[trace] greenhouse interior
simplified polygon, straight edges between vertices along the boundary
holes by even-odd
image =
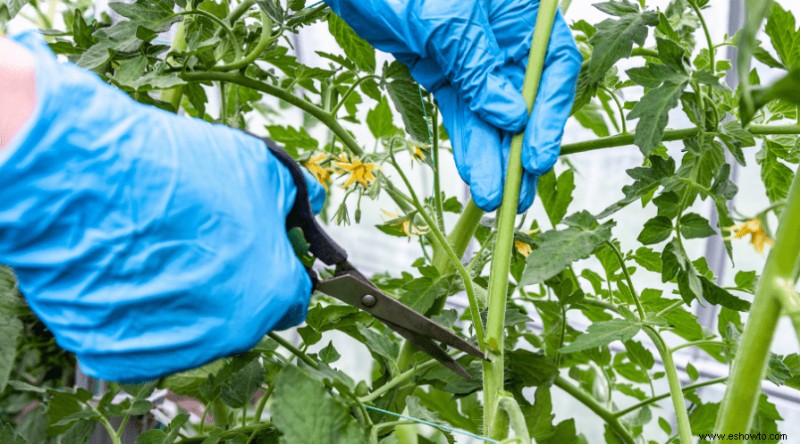
[[[515,443],[800,443],[800,3],[790,0],[199,0],[0,0],[0,444]]]

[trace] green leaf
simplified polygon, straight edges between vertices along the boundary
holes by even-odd
[[[752,293],[755,292],[759,277],[755,271],[738,271],[735,276],[734,280],[737,287],[741,289],[746,290]]]
[[[321,350],[319,351],[318,355],[320,360],[326,364],[330,364],[337,361],[341,356],[338,352],[334,347],[331,340],[329,344]]]
[[[523,406],[522,408],[531,437],[535,439],[537,443],[552,436],[555,431],[552,422],[554,418],[551,394],[548,386],[541,386],[536,389],[534,397],[534,404],[531,406]]]
[[[522,349],[516,349],[508,352],[506,356],[507,364],[511,379],[515,384],[519,384],[524,387],[547,385],[550,384],[557,374],[557,368],[554,361],[550,358],[540,353],[536,353]]]
[[[438,272],[432,276],[422,276],[404,284],[402,288],[404,293],[400,300],[414,310],[420,313],[426,313],[433,305],[437,300],[448,295],[451,285],[451,280],[449,276],[439,276]]]
[[[669,238],[673,230],[673,228],[671,220],[663,216],[658,216],[647,221],[637,239],[640,242],[645,245],[657,244]]]
[[[172,420],[169,425],[168,431],[160,430],[149,430],[140,435],[136,439],[135,444],[173,444],[178,437],[181,427],[189,420],[189,414],[181,413]]]
[[[629,340],[624,342],[628,357],[630,361],[640,366],[642,369],[647,370],[652,369],[655,363],[655,360],[651,352],[638,341]]]
[[[773,3],[769,15],[765,29],[766,34],[770,37],[772,45],[779,57],[785,67],[791,68],[800,63],[800,30],[798,30],[795,19],[792,13],[784,9],[777,3]]]
[[[756,161],[761,165],[761,177],[765,187],[767,196],[772,204],[785,200],[788,195],[789,187],[792,182],[794,175],[794,171],[779,160],[775,152],[770,149],[772,146],[767,142],[756,155]]]
[[[426,100],[424,109],[420,94],[420,89],[418,84],[411,76],[406,66],[396,61],[384,67],[384,77],[388,79],[387,90],[396,110],[400,113],[407,133],[416,141],[428,143],[431,133],[424,115],[433,116],[433,108]]]
[[[319,146],[319,142],[307,132],[305,128],[301,127],[297,127],[276,125],[266,126],[271,138],[283,146],[293,157],[297,157],[298,150],[317,150]]]
[[[139,0],[130,3],[114,2],[109,3],[109,7],[121,16],[130,19],[132,23],[142,26],[152,31],[161,32],[167,31],[173,23],[177,22],[181,17],[175,15],[173,11],[174,5],[174,0]]]
[[[387,101],[383,96],[376,107],[368,112],[366,119],[367,124],[374,137],[377,139],[386,139],[397,134],[400,130],[393,124],[392,112]]]
[[[614,10],[619,19],[607,19],[597,25],[597,31],[590,41],[593,47],[592,56],[589,62],[588,77],[589,83],[598,83],[618,60],[629,57],[634,43],[640,46],[643,45],[648,33],[648,26],[654,26],[658,24],[658,18],[657,13],[650,11],[641,12],[637,6],[626,0],[620,2],[609,2],[596,5],[594,6],[606,12]]]
[[[660,274],[662,269],[661,255],[648,247],[639,247],[636,251],[633,257],[634,261],[647,270],[653,272]]]
[[[292,366],[287,366],[279,374],[274,383],[275,388],[271,410],[273,412],[272,421],[282,434],[281,443],[301,443],[316,444],[339,443],[346,444],[367,442],[365,434],[351,414],[349,407],[341,401],[332,396],[321,382],[315,379],[305,370]]]
[[[657,155],[652,155],[647,159],[649,166],[638,167],[627,170],[626,173],[635,180],[633,184],[624,186],[622,190],[625,196],[622,200],[608,207],[597,216],[600,220],[612,215],[629,204],[646,196],[653,193],[661,184],[663,180],[669,178],[675,174],[675,161],[671,158],[665,159]]]
[[[265,372],[258,360],[254,359],[242,368],[232,374],[228,380],[223,384],[220,390],[220,399],[229,406],[235,408],[240,408],[249,403],[252,395],[264,380]]]
[[[700,277],[702,284],[702,294],[704,299],[710,303],[715,305],[719,305],[735,311],[744,312],[749,311],[751,303],[735,296],[728,291],[721,287],[720,287],[705,277]]]
[[[719,137],[740,165],[746,166],[744,155],[742,151],[742,147],[751,147],[755,146],[755,140],[752,134],[743,128],[739,122],[735,120],[731,120],[720,125]]]
[[[10,269],[0,266],[0,394],[5,389],[18,354],[18,343],[23,334],[24,327],[17,314],[17,309],[20,305],[21,300],[16,285],[16,280]]]
[[[544,208],[552,225],[554,226],[561,222],[567,211],[569,206],[573,199],[573,192],[575,188],[574,175],[574,171],[571,169],[566,170],[556,178],[555,169],[551,169],[549,172],[540,177],[537,190]]]
[[[384,358],[390,362],[394,362],[399,352],[399,346],[393,339],[392,335],[381,334],[372,329],[366,327],[361,324],[356,325],[358,331],[364,338],[364,344],[375,356]]]
[[[690,239],[695,238],[705,238],[714,235],[716,232],[711,227],[706,219],[698,214],[694,213],[688,213],[681,217],[680,222],[680,231],[684,238]]]
[[[571,353],[598,347],[606,346],[612,342],[618,340],[624,342],[630,340],[640,331],[641,327],[640,323],[625,319],[615,319],[610,321],[595,323],[589,326],[587,332],[579,336],[570,344],[560,349],[561,353]]]
[[[522,276],[521,285],[528,285],[543,282],[559,273],[573,262],[586,258],[593,253],[596,248],[611,238],[611,231],[616,222],[610,221],[591,229],[580,228],[573,226],[561,231],[552,230],[541,234],[536,241],[536,247],[527,258],[527,265]]]
[[[331,13],[328,17],[328,24],[329,30],[349,59],[353,61],[361,70],[372,73],[375,72],[376,64],[375,50],[367,41],[358,36],[354,30],[343,20],[336,14]]]
[[[641,100],[633,107],[628,115],[626,120],[640,119],[637,123],[634,144],[638,146],[644,155],[649,155],[661,142],[668,120],[670,110],[676,107],[685,87],[689,83],[685,80],[678,82],[669,81],[658,87],[647,92]]]

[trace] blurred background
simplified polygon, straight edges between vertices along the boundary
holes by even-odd
[[[391,200],[362,201],[362,219],[360,224],[330,227],[330,232],[350,251],[352,261],[365,271],[378,273],[390,270],[397,275],[401,270],[412,271],[410,264],[421,254],[417,241],[383,235],[374,225],[385,222],[381,210],[398,213]],[[624,171],[642,164],[642,155],[634,145],[573,155],[567,159],[576,172],[576,189],[570,212],[585,209],[596,214],[622,197],[621,188],[632,181]],[[752,217],[769,206],[755,158],[755,149],[746,150],[747,167],[742,168],[733,163],[733,181],[739,186],[739,192],[733,203],[736,212]],[[553,387],[554,424],[568,417],[579,417],[578,430],[592,442],[603,440],[603,422],[584,406]],[[719,43],[740,29],[743,19],[743,0],[710,0],[710,8],[704,11],[714,42]],[[297,55],[304,64],[327,67],[326,61],[317,55],[317,51],[343,54],[330,36],[325,23],[309,27],[294,37]],[[707,239],[686,241],[692,258],[705,257],[722,286],[732,285],[735,272],[722,244],[723,233]],[[372,362],[366,348],[342,334],[334,334],[319,343],[325,346],[331,338],[343,357],[333,365],[348,373],[355,379],[369,379],[371,370],[362,363]],[[776,386],[765,381],[763,385],[783,418],[780,431],[800,441],[800,397],[794,389]],[[637,247],[636,239],[645,221],[654,216],[654,208],[643,209],[635,203],[617,214],[618,222],[613,234],[621,241],[623,251]],[[687,362],[699,371],[701,381],[727,375],[729,369],[694,348],[686,348],[676,353],[675,360],[682,372],[682,384],[692,383],[685,372]],[[304,117],[301,112],[275,102],[267,103],[278,112],[265,116],[252,115],[249,125],[253,132],[265,134],[264,123],[302,124]],[[761,271],[767,257],[756,252],[747,240],[733,240],[736,270]],[[569,24],[582,19],[594,24],[607,17],[592,6],[594,0],[573,0],[565,15]],[[470,192],[460,179],[451,160],[444,155],[442,184],[445,192],[466,201]],[[797,352],[797,345],[790,323],[784,317],[771,349],[778,354]],[[432,181],[429,169],[409,163],[407,171],[421,193],[430,192]],[[571,119],[564,134],[564,144],[596,138],[595,134]],[[695,305],[693,309],[706,329],[716,331],[717,307]],[[654,274],[637,273],[633,277],[638,286],[661,288],[665,287]],[[374,141],[367,127],[344,124],[355,133],[362,146],[373,147]],[[717,385],[697,390],[698,395],[708,401],[718,401],[721,397],[725,386]],[[692,210],[708,218],[716,226],[715,211],[708,201],[698,203]],[[653,420],[647,427],[645,435],[658,442],[664,442],[668,437]],[[676,129],[694,126],[677,110],[670,118],[668,128]],[[777,71],[753,61],[764,84],[777,77]],[[538,200],[531,209],[528,219],[548,220]],[[800,17],[800,3],[795,0],[777,0],[784,7]],[[732,59],[735,49],[724,46],[718,49],[718,59]],[[589,321],[577,315],[569,320],[576,329],[584,330]],[[460,310],[467,306],[465,295],[459,295],[451,299],[452,306]],[[654,380],[656,393],[668,393],[666,379]],[[666,8],[669,0],[646,0],[650,8]],[[18,19],[10,28],[13,33],[33,26]],[[654,416],[665,416],[675,426],[670,409],[653,410]],[[683,146],[679,143],[666,143],[673,155],[678,153]],[[343,194],[340,190],[332,190],[332,209]],[[737,78],[732,74],[726,80],[731,89],[737,86]],[[329,137],[320,129],[312,133],[323,141]],[[284,333],[288,339],[300,341],[293,330]],[[114,13],[105,7],[106,0],[96,2],[99,9]],[[632,404],[632,398],[617,400],[621,406]],[[541,328],[541,323],[534,317],[531,329]],[[563,157],[556,169],[559,173],[565,169]],[[379,64],[392,56],[379,54]],[[624,100],[638,100],[636,96],[623,96]],[[365,103],[362,107],[365,116],[370,107]],[[623,90],[622,94],[634,92],[636,88]],[[651,34],[647,47],[655,44]],[[461,442],[473,442],[468,438],[461,438]],[[661,404],[668,407],[669,399]],[[82,384],[93,384],[86,379]],[[676,339],[667,333],[667,339]]]

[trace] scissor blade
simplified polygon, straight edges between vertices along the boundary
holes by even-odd
[[[422,337],[412,332],[390,322],[386,321],[382,321],[388,326],[424,352],[449,369],[466,379],[472,379],[471,375],[450,355],[428,338]]]
[[[487,359],[480,349],[459,337],[453,332],[446,329],[398,301],[386,295],[370,283],[346,272],[338,276],[321,282],[316,286],[318,290],[365,311],[384,322],[404,329],[418,336],[441,342],[483,360]]]

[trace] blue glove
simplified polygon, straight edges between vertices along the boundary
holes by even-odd
[[[0,155],[0,262],[12,266],[18,275],[20,288],[33,310],[54,334],[59,345],[75,353],[84,371],[92,377],[124,382],[144,381],[203,364],[220,357],[250,349],[270,330],[290,327],[304,321],[312,286],[286,235],[285,220],[295,200],[296,188],[289,172],[257,138],[229,128],[179,116],[135,102],[94,75],[71,64],[60,64],[38,35],[28,33],[14,39],[34,53],[37,82],[37,104],[33,118]],[[325,197],[322,187],[313,179],[308,182],[317,211]]]
[[[439,104],[452,145],[457,168],[463,180],[469,184],[476,204],[487,212],[496,209],[502,201],[502,191],[511,137],[526,128],[522,159],[525,170],[518,211],[524,211],[532,204],[538,177],[551,169],[558,157],[563,130],[574,100],[576,83],[582,60],[569,28],[559,11],[554,25],[538,97],[532,113],[528,114],[521,92],[531,41],[539,6],[539,0],[460,0],[456,1],[394,0],[326,0],[327,4],[361,36],[383,51],[390,52],[400,61],[408,65],[414,78],[433,94]]]

